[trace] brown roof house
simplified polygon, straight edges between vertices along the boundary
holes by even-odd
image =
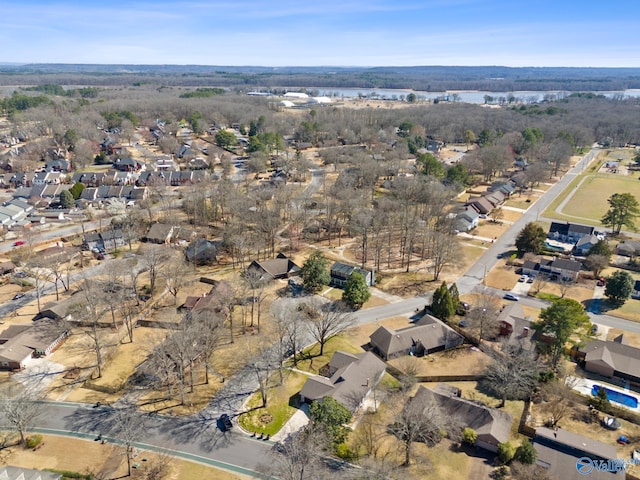
[[[461,335],[434,317],[427,314],[417,321],[414,325],[398,330],[382,326],[375,330],[370,337],[370,343],[374,352],[384,360],[388,360],[402,356],[409,355],[421,356],[455,347],[463,343],[464,339]]]
[[[200,296],[188,296],[183,304],[177,308],[178,313],[189,313],[194,314],[206,310],[213,311],[222,314],[226,318],[230,312],[229,300],[233,295],[233,290],[230,284],[225,281],[217,281],[213,280],[212,287],[210,291],[204,295]],[[212,281],[208,279],[205,283],[209,283]]]
[[[266,280],[286,278],[300,274],[301,268],[287,256],[280,252],[275,259],[261,261],[253,260],[247,269],[248,272],[257,272],[261,277],[259,278]]]
[[[584,359],[584,366],[585,370],[605,376],[610,378],[615,377],[640,385],[640,349],[626,344],[625,336],[621,335],[612,341],[594,340],[578,350],[578,357]]]
[[[369,351],[358,354],[352,354],[341,351],[336,351],[329,363],[326,376],[317,375],[309,378],[304,385],[300,393],[303,402],[312,402],[330,396],[353,412],[357,411],[369,394],[382,378],[386,368],[386,364]]]
[[[465,206],[469,206],[476,210],[480,214],[484,215],[488,214],[493,210],[494,206],[490,200],[485,197],[471,197],[465,204]]]
[[[69,335],[68,331],[60,332],[41,324],[32,325],[14,325],[10,326],[0,334],[0,369],[5,370],[18,370],[24,368],[31,358],[39,357],[48,355],[56,349],[64,340]]]
[[[500,336],[504,337],[511,344],[517,344],[527,349],[532,349],[536,346],[532,341],[535,332],[532,327],[532,322],[530,317],[525,316],[523,308],[518,303],[512,303],[505,306],[499,313],[497,319]]]
[[[427,405],[435,403],[443,413],[450,417],[453,423],[461,430],[468,427],[476,431],[478,435],[476,445],[481,448],[496,453],[498,449],[498,444],[509,440],[512,422],[512,418],[509,414],[502,410],[490,408],[483,404],[462,398],[454,394],[444,386],[439,385],[434,389],[421,386],[410,401],[419,401]]]
[[[620,476],[617,472],[604,471],[610,469],[609,465],[621,465],[617,462],[609,462],[618,458],[615,446],[611,445],[558,428],[554,430],[543,427],[536,428],[533,445],[537,453],[537,465],[545,469],[554,478],[560,478],[564,480],[576,480],[588,478],[590,480],[605,480],[617,478],[624,478],[624,474]],[[605,470],[594,467],[601,462],[608,462]]]

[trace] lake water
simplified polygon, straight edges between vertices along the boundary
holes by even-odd
[[[556,98],[561,98],[569,95],[573,92],[561,91],[524,91],[502,92],[472,91],[459,91],[437,92],[415,91],[407,89],[341,89],[309,88],[305,90],[317,90],[320,95],[335,97],[353,98],[360,97],[387,99],[397,99],[406,98],[407,94],[414,93],[419,99],[428,100],[439,99],[479,104],[485,103],[485,96],[493,97],[493,103],[497,103],[500,98],[508,99],[511,95],[519,102],[529,102],[534,103],[544,100],[547,95]],[[611,91],[593,92],[611,98],[615,96],[632,97],[640,97],[640,89],[631,89],[620,91]]]

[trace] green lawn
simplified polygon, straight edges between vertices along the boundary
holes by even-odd
[[[259,392],[254,393],[247,402],[248,412],[244,413],[239,416],[239,423],[246,430],[250,432],[255,432],[272,435],[279,431],[298,409],[291,405],[291,399],[301,390],[308,377],[308,376],[285,370],[285,379],[282,386],[275,386],[269,389],[267,398],[268,403],[266,408],[258,408],[261,403],[261,397]],[[277,379],[277,373],[273,378],[275,382]]]
[[[362,348],[353,345],[347,335],[339,335],[330,339],[325,345],[323,355],[319,355],[320,348],[317,343],[302,352],[306,359],[298,362],[297,368],[314,374],[319,374],[319,369],[328,363],[335,352],[339,350],[354,354],[363,352]]]
[[[630,193],[637,197],[640,197],[640,182],[635,177],[607,174],[598,174],[579,177],[573,181],[565,191],[553,201],[543,215],[551,218],[555,218],[564,220],[585,221],[595,224],[600,225],[600,220],[608,209],[607,199],[615,193]],[[568,195],[572,196],[563,208],[561,213],[556,211],[560,204]],[[587,179],[579,185],[583,178]]]

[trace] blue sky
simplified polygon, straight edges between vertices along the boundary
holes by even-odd
[[[0,62],[243,65],[286,66],[362,66],[465,65],[631,67],[640,67],[640,3],[636,0],[614,0],[607,2],[588,0],[356,0],[195,0],[191,1],[51,0],[0,0],[3,21],[0,27]]]

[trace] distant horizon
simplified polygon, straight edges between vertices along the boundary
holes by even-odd
[[[111,0],[107,2],[92,0],[0,0],[0,8],[7,20],[0,31],[1,61],[6,64],[163,65],[240,66],[265,65],[277,68],[320,65],[336,68],[362,68],[439,65],[446,66],[503,66],[514,68],[640,68],[640,54],[636,21],[640,14],[640,3],[630,0],[619,0],[609,6],[595,0],[540,0],[536,2],[513,2],[506,0],[331,0],[310,4],[292,0],[193,0],[182,2],[163,0]]]
[[[618,70],[622,69],[633,70],[640,70],[640,66],[572,66],[528,65],[516,66],[492,64],[461,65],[455,64],[427,64],[405,65],[313,65],[279,65],[257,64],[209,64],[187,63],[126,63],[112,62],[108,63],[86,62],[10,62],[0,61],[0,66],[58,65],[81,66],[128,66],[159,67],[165,66],[188,67],[200,67],[246,69],[252,68],[269,69],[327,69],[331,68],[344,69],[383,69],[440,68],[486,68],[509,69],[571,69]]]

